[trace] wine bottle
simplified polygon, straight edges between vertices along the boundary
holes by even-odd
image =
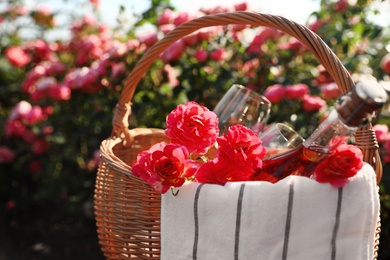
[[[299,146],[286,152],[281,153],[263,161],[262,169],[253,176],[252,180],[262,180],[262,175],[272,175],[277,181],[291,175],[300,175],[310,177],[318,163],[325,159],[329,153],[331,148],[337,141],[350,136],[361,126],[369,123],[374,112],[378,110],[384,105],[387,100],[387,94],[381,85],[374,80],[364,80],[357,83],[351,91],[340,97],[335,106],[328,116],[310,136]]]

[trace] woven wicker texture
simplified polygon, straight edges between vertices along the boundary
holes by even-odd
[[[129,75],[115,110],[113,121],[113,130],[111,136],[101,143],[101,159],[97,175],[95,190],[95,215],[99,240],[103,253],[107,259],[126,259],[130,258],[147,259],[159,259],[160,251],[160,218],[161,194],[154,191],[147,183],[131,175],[131,166],[135,161],[138,153],[149,148],[153,144],[162,141],[167,140],[162,129],[155,129],[143,128],[129,129],[128,118],[131,112],[131,102],[137,85],[149,67],[159,56],[166,49],[174,42],[193,32],[205,27],[233,24],[245,24],[253,26],[265,26],[282,31],[296,38],[304,44],[314,55],[330,74],[343,93],[354,87],[354,83],[350,75],[329,47],[324,43],[320,37],[304,26],[279,16],[247,12],[233,12],[205,16],[192,20],[177,27],[149,49],[146,52]],[[380,181],[382,174],[382,167],[378,151],[378,144],[370,124],[357,132],[355,136],[356,144],[363,152],[365,161],[371,164],[377,174],[377,180]],[[380,228],[378,223],[378,238]]]

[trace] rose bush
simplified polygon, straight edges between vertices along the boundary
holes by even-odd
[[[101,141],[111,134],[112,113],[127,74],[150,46],[180,23],[201,15],[227,11],[248,10],[249,6],[243,0],[233,6],[219,6],[201,9],[195,14],[175,11],[169,0],[153,1],[150,9],[140,15],[136,24],[129,24],[124,13],[119,13],[117,26],[113,29],[101,22],[98,13],[98,1],[92,1],[87,15],[69,14],[70,26],[64,29],[69,33],[69,38],[50,40],[49,34],[58,24],[57,15],[44,8],[27,9],[24,5],[12,2],[0,11],[0,53],[0,142],[2,157],[0,165],[0,216],[8,231],[8,240],[20,245],[17,252],[26,252],[19,259],[40,258],[66,249],[69,257],[82,254],[74,251],[81,245],[75,234],[89,234],[97,245],[92,207],[94,182],[97,164],[96,154]],[[290,124],[305,138],[312,132],[340,94],[332,78],[300,42],[272,28],[253,28],[243,25],[206,27],[185,37],[153,63],[147,74],[140,82],[132,102],[132,114],[129,121],[131,127],[165,127],[166,113],[179,105],[192,100],[211,110],[226,91],[235,82],[265,94],[273,104],[269,123],[282,122]],[[352,75],[357,78],[362,74],[373,74],[378,80],[389,81],[388,59],[390,34],[384,25],[373,21],[376,0],[368,1],[320,0],[318,10],[308,18],[306,25],[320,36],[330,47]],[[385,174],[380,187],[382,218],[382,229],[379,259],[388,259],[389,255],[390,198],[390,135],[384,128],[376,127]],[[55,243],[59,230],[72,233],[73,247]],[[379,117],[374,118],[373,125],[390,125],[390,111],[387,105]],[[302,92],[286,94],[286,89],[297,84]],[[216,162],[203,167],[212,167],[217,171],[224,169]],[[138,30],[145,24],[154,25],[153,29]],[[99,250],[98,246],[84,246],[82,253],[87,253],[86,247]],[[64,9],[58,15],[68,15]],[[67,254],[59,253],[55,259]],[[23,36],[27,29],[29,37]]]

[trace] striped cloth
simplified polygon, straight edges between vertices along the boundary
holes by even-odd
[[[224,186],[207,184],[187,183],[179,189],[179,193],[175,197],[170,191],[163,195],[161,214],[161,260],[230,260],[255,260],[309,260],[313,259],[320,260],[362,260],[373,259],[373,254],[375,231],[379,214],[379,198],[374,171],[367,163],[362,169],[344,188],[336,189],[327,184],[321,184],[305,177],[291,176],[275,184],[264,182],[238,182],[228,183]]]

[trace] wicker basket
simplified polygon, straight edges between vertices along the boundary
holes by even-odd
[[[113,130],[111,136],[101,143],[101,159],[98,171],[95,189],[95,216],[99,241],[103,252],[107,259],[125,259],[129,258],[150,259],[160,259],[160,217],[161,195],[143,181],[131,175],[131,165],[135,162],[137,154],[141,151],[148,149],[151,145],[166,139],[163,129],[138,128],[129,130],[128,119],[131,112],[131,101],[137,85],[148,68],[161,53],[176,41],[199,29],[206,27],[233,24],[245,24],[253,26],[266,26],[280,30],[298,39],[309,49],[330,74],[343,93],[354,87],[354,83],[350,75],[340,61],[319,36],[305,27],[283,17],[249,12],[233,12],[204,16],[180,25],[149,49],[147,51],[130,74],[117,104],[113,120]],[[377,174],[378,184],[382,175],[382,167],[378,151],[378,145],[372,127],[368,125],[357,132],[355,136],[356,144],[362,151],[364,155],[364,160],[372,166]],[[375,254],[376,254],[379,240],[379,222],[378,224]],[[374,259],[378,256],[374,255]]]

